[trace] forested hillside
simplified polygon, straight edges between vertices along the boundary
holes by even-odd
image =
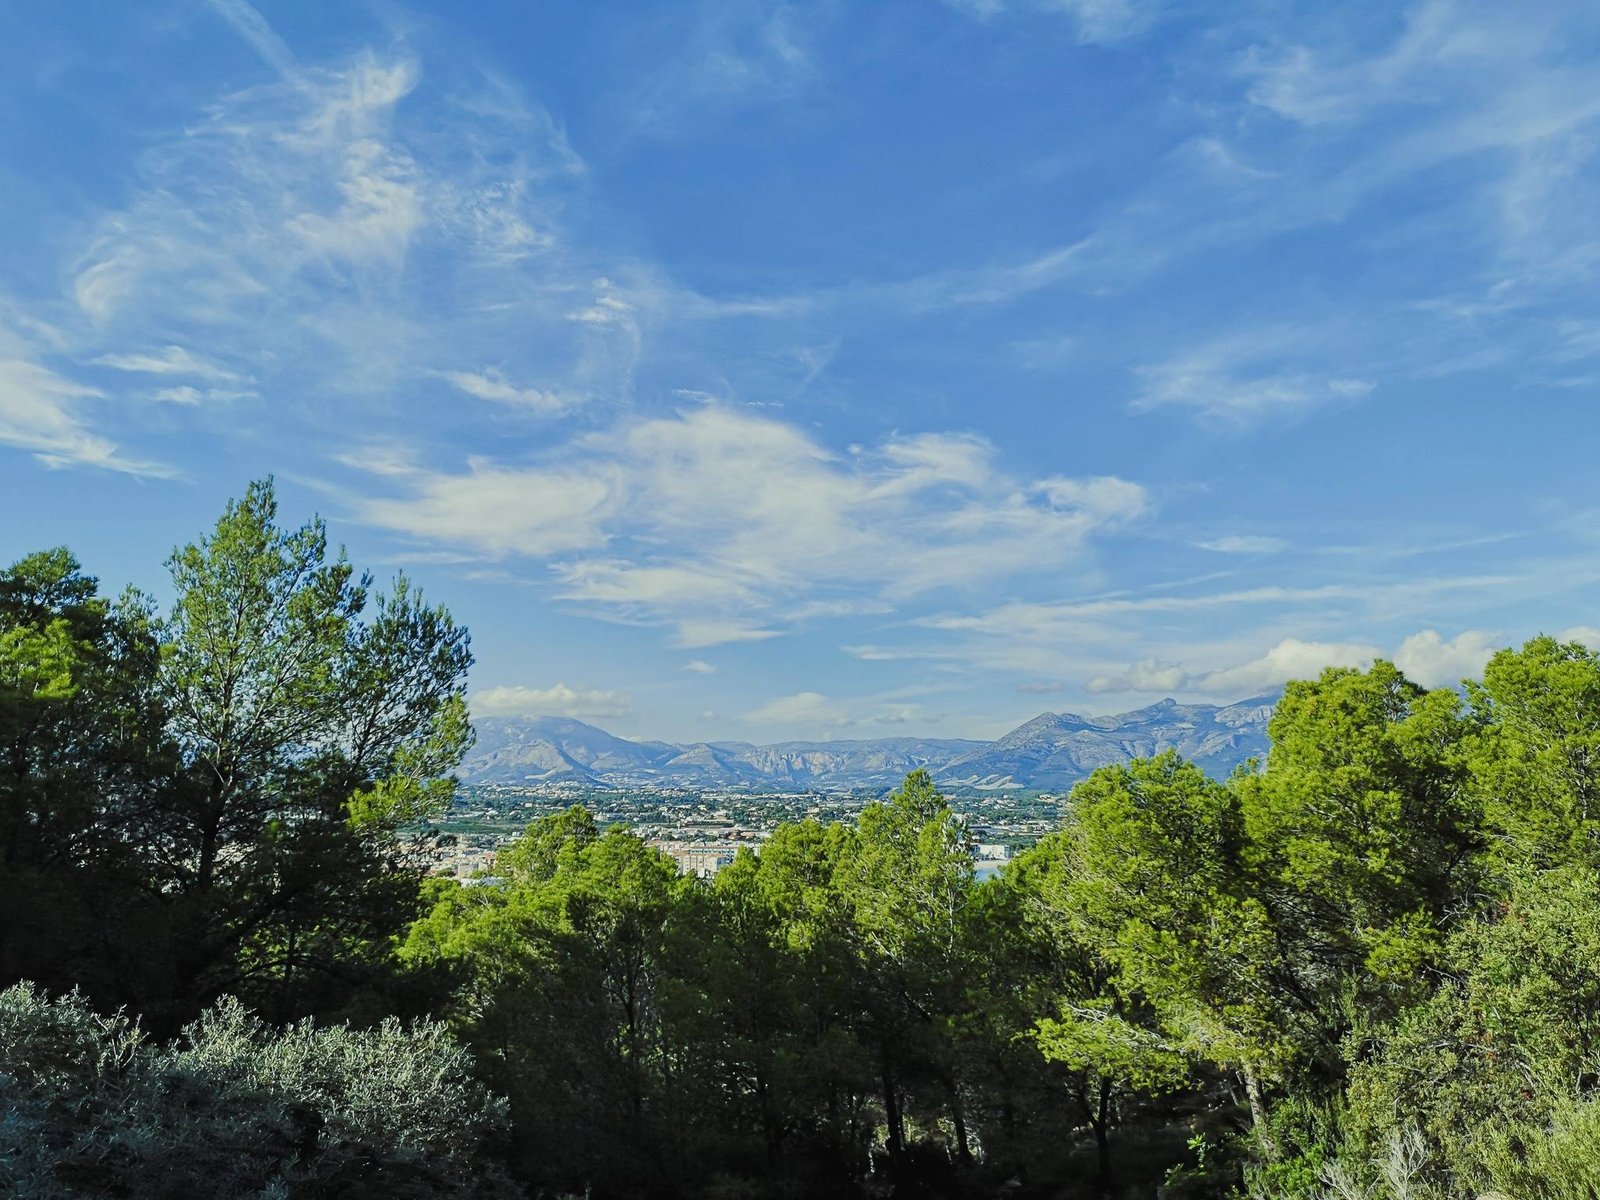
[[[280,525],[271,483],[258,484],[170,563],[175,601],[167,613],[135,593],[111,601],[65,550],[42,551],[0,571],[0,986],[0,1193],[22,1197],[769,1196],[1509,1197],[1572,1200],[1600,1192],[1600,656],[1545,637],[1500,653],[1463,689],[1423,690],[1384,660],[1289,685],[1270,722],[1270,758],[1219,781],[1172,752],[1103,767],[1073,788],[1060,828],[986,883],[975,880],[968,829],[921,770],[850,825],[792,822],[708,881],[686,876],[624,827],[601,828],[582,807],[533,823],[482,882],[428,878],[422,851],[472,737],[462,691],[470,657],[466,631],[399,578],[384,592],[327,547],[322,524]]]

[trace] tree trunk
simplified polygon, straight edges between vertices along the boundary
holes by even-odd
[[[1279,1149],[1271,1132],[1259,1080],[1253,1068],[1248,1065],[1240,1069],[1251,1113],[1253,1128],[1264,1155],[1270,1161],[1276,1161],[1279,1157]]]
[[[768,1167],[773,1169],[779,1162],[782,1133],[781,1126],[773,1110],[769,1085],[764,1073],[758,1070],[756,1074],[756,1088],[761,1115],[761,1120]]]
[[[903,1120],[892,1067],[886,1057],[882,1070],[883,1094],[887,1129],[886,1134],[887,1148],[892,1158],[898,1161],[902,1155],[904,1146]]]
[[[280,981],[278,1001],[279,1007],[278,1020],[283,1021],[290,1019],[293,1015],[291,1003],[298,929],[291,912],[283,960],[282,976]]]
[[[202,838],[198,858],[196,877],[196,889],[204,894],[211,891],[214,881],[219,837],[214,823],[208,821],[207,825],[202,831]]]
[[[1102,1078],[1099,1082],[1097,1101],[1090,1123],[1096,1140],[1097,1166],[1097,1183],[1100,1196],[1108,1198],[1113,1195],[1113,1171],[1109,1135],[1111,1084],[1110,1080]]]
[[[970,1165],[973,1161],[968,1130],[958,1086],[952,1081],[948,1086],[953,1124],[956,1135],[959,1161],[964,1165]]]

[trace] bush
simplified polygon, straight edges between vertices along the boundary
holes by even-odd
[[[76,994],[52,1000],[26,983],[0,993],[0,1191],[24,1200],[106,1195],[161,1200],[208,1195],[281,1200],[314,1196],[369,1197],[514,1196],[486,1150],[505,1122],[502,1106],[472,1079],[470,1058],[439,1025],[426,1021],[404,1026],[392,1019],[371,1030],[299,1023],[277,1032],[230,999],[220,1001],[171,1045],[149,1045],[126,1018],[96,1015]]]

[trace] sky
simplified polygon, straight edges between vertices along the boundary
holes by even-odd
[[[1381,654],[1430,687],[1476,674],[1492,650],[1542,632],[1600,643],[1600,475],[1600,8],[1588,3],[1178,3],[1173,0],[581,0],[443,5],[377,0],[80,2],[0,12],[0,561],[63,543],[114,593],[130,583],[169,600],[164,558],[203,532],[251,479],[274,476],[286,522],[322,515],[334,541],[383,582],[403,571],[472,630],[474,713],[574,715],[627,736],[750,741],[886,736],[993,737],[1041,711],[1117,712],[1161,700],[1228,702]]]

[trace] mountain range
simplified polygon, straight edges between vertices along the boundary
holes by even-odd
[[[1045,712],[992,742],[958,739],[893,738],[788,742],[766,745],[737,742],[672,743],[623,739],[584,722],[565,717],[483,718],[475,722],[479,740],[458,773],[465,784],[581,783],[601,787],[695,787],[760,791],[885,789],[894,786],[911,770],[924,767],[946,788],[983,791],[1017,789],[1064,790],[1099,767],[1173,749],[1219,778],[1249,758],[1267,754],[1266,725],[1277,697],[1265,694],[1228,705],[1180,704],[1170,698],[1138,710],[1105,716]]]

